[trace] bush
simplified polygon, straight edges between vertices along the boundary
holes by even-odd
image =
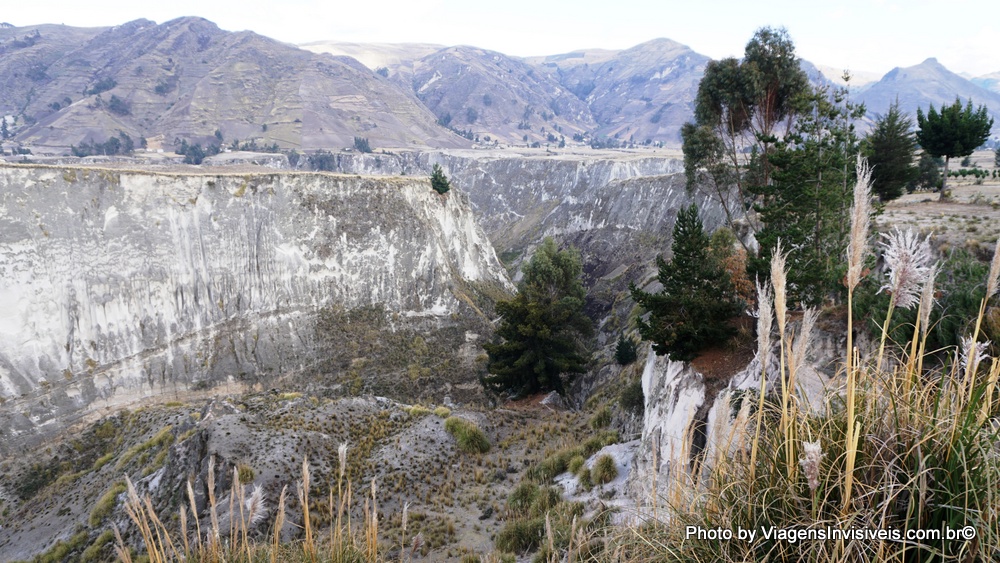
[[[628,365],[636,361],[637,357],[637,343],[631,338],[626,338],[623,334],[618,340],[615,352],[615,359],[618,364],[622,366]]]
[[[507,503],[508,509],[514,514],[522,516],[526,515],[530,507],[534,502],[538,494],[539,488],[536,484],[530,481],[523,481],[518,485],[508,494]]]
[[[578,474],[583,467],[585,463],[585,459],[582,455],[578,455],[573,457],[568,463],[567,470],[574,475]]]
[[[629,384],[622,390],[619,400],[619,403],[622,409],[635,415],[640,416],[644,413],[644,396],[641,379],[637,379]]]
[[[451,410],[444,406],[440,406],[434,409],[434,414],[439,417],[445,419],[449,418],[451,414]]]
[[[408,414],[412,417],[416,418],[425,416],[430,414],[432,411],[428,408],[421,405],[413,405],[407,409]]]
[[[487,438],[480,428],[474,423],[465,419],[455,416],[451,416],[445,420],[445,428],[456,440],[459,449],[466,453],[485,453],[489,451],[491,446]]]
[[[508,521],[496,536],[495,545],[499,551],[520,553],[536,549],[541,543],[544,533],[545,524],[544,517],[524,520],[518,520]]]
[[[124,116],[131,114],[129,103],[115,95],[112,95],[108,105],[108,110],[117,115]]]
[[[589,424],[592,429],[596,430],[607,427],[610,424],[612,416],[610,409],[606,406],[601,409],[590,419]]]
[[[606,454],[598,457],[591,470],[591,477],[594,484],[603,485],[615,479],[618,475],[618,470],[614,458]]]

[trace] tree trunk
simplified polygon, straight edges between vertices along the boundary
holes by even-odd
[[[950,157],[947,155],[945,155],[945,161],[944,170],[941,189],[940,191],[939,200],[946,200],[950,198],[946,191],[946,188],[948,176],[948,168]]]

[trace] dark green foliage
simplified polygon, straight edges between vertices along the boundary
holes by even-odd
[[[478,111],[472,107],[468,107],[466,111],[466,119],[467,123],[471,124],[475,123],[478,118]]]
[[[637,379],[625,387],[622,391],[619,399],[619,403],[622,409],[633,414],[642,416],[644,409],[644,395],[642,387],[641,379]]]
[[[309,167],[314,170],[321,171],[334,171],[337,167],[337,161],[335,156],[328,151],[320,150],[308,156]]]
[[[790,133],[775,145],[770,161],[774,166],[771,184],[755,186],[749,190],[755,194],[758,202],[755,206],[763,226],[756,234],[760,249],[758,257],[750,259],[750,276],[763,280],[770,278],[770,260],[780,239],[784,252],[789,251],[787,261],[787,293],[789,302],[817,305],[843,291],[841,282],[844,272],[843,255],[849,228],[848,215],[852,199],[858,141],[852,122],[862,116],[864,109],[847,104],[844,91],[837,91],[831,96],[824,90],[818,90],[799,100],[803,108]]]
[[[994,150],[994,165],[999,168],[1000,168],[1000,144],[998,144]]]
[[[693,204],[680,211],[673,229],[672,257],[669,263],[657,256],[659,270],[658,279],[663,288],[657,293],[648,293],[630,285],[631,296],[647,315],[636,320],[642,338],[651,342],[654,350],[659,355],[669,354],[674,360],[685,361],[693,359],[702,348],[723,342],[736,332],[728,321],[739,314],[743,307],[742,301],[737,297],[729,275],[709,250],[709,237],[704,231],[697,207]]]
[[[184,155],[184,163],[189,164],[200,165],[207,156],[217,155],[221,151],[221,147],[216,144],[211,145],[206,149],[202,147],[200,143],[192,144],[188,144],[186,140],[182,140],[180,147],[176,150],[176,154]]]
[[[96,95],[109,90],[117,86],[117,82],[113,78],[105,77],[100,80],[89,89],[84,90],[83,95]]]
[[[582,271],[580,255],[575,249],[559,250],[552,238],[546,238],[527,265],[523,267],[523,278],[518,287],[518,295],[511,300],[498,302],[495,310],[503,317],[496,333],[497,341],[483,346],[489,354],[488,375],[483,378],[484,387],[493,391],[526,394],[549,390],[564,391],[563,376],[585,372],[590,355],[586,341],[593,331],[593,322],[583,313],[585,292],[580,279]]]
[[[936,190],[942,188],[942,178],[941,169],[945,162],[939,157],[934,157],[925,151],[922,152],[918,162],[918,170],[917,185],[926,189]]]
[[[437,123],[444,127],[448,127],[452,120],[452,116],[450,113],[446,113],[446,114],[438,118]]]
[[[637,358],[637,343],[631,337],[627,338],[623,335],[621,335],[618,340],[615,352],[615,359],[618,364],[624,366],[633,363]]]
[[[299,161],[300,161],[301,155],[298,151],[292,150],[287,155],[288,161],[291,168],[296,168]]]
[[[902,196],[907,186],[915,183],[920,172],[914,162],[917,147],[915,137],[911,130],[913,126],[912,120],[900,111],[898,100],[890,106],[888,113],[878,118],[873,128],[863,142],[863,151],[872,169],[872,188],[883,203]]]
[[[74,156],[81,157],[96,155],[131,155],[134,151],[134,143],[130,136],[123,131],[119,131],[118,135],[110,138],[103,143],[89,142],[82,142],[79,147],[75,146],[71,146],[71,151]]]
[[[116,95],[112,95],[110,100],[107,106],[109,111],[117,115],[123,116],[131,114],[130,105],[124,99],[120,98]]]
[[[389,73],[389,69],[386,67],[379,67],[375,69],[375,73],[385,78],[388,77]]]
[[[432,174],[430,179],[432,188],[438,193],[443,195],[450,190],[450,182],[443,172],[442,168],[438,164],[434,164],[432,170]]]
[[[981,106],[974,111],[971,98],[963,110],[961,100],[957,98],[951,106],[942,105],[939,113],[931,104],[925,117],[921,108],[917,108],[917,120],[919,129],[916,135],[917,141],[924,150],[932,155],[945,158],[945,185],[946,183],[949,158],[969,155],[986,141],[993,124],[993,119],[989,117],[986,106]]]
[[[354,148],[358,151],[362,153],[371,153],[372,151],[369,142],[367,138],[360,137],[354,136]]]
[[[0,138],[7,139],[11,137],[11,134],[8,127],[5,117],[0,116]]]

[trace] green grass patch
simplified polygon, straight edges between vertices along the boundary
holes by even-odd
[[[475,423],[459,417],[451,416],[445,420],[445,429],[455,438],[460,450],[467,453],[485,453],[489,451],[491,446],[489,441],[483,432]]]
[[[97,527],[115,508],[118,495],[126,491],[126,486],[124,482],[117,482],[99,499],[91,511],[88,520],[90,527]]]

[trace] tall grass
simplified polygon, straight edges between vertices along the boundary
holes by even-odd
[[[154,563],[181,561],[204,563],[298,562],[371,563],[386,561],[379,550],[377,490],[373,479],[370,496],[364,499],[364,523],[358,530],[351,526],[350,508],[352,504],[351,483],[345,479],[346,445],[339,447],[340,468],[335,497],[332,489],[328,498],[330,513],[336,515],[325,541],[310,516],[310,474],[308,460],[304,459],[296,492],[301,510],[300,524],[292,524],[301,531],[301,539],[290,541],[283,537],[287,515],[287,486],[282,489],[268,531],[262,530],[261,525],[269,513],[263,491],[259,486],[250,490],[239,481],[238,468],[234,470],[225,519],[218,516],[222,505],[215,494],[215,459],[210,459],[206,486],[208,493],[207,521],[204,527],[197,508],[194,484],[189,480],[186,488],[190,509],[182,505],[176,518],[159,518],[149,496],[140,496],[132,482],[126,476],[127,496],[124,508],[140,540],[139,556],[129,546],[117,527],[115,552],[122,563],[144,560]],[[401,546],[406,543],[404,524]]]
[[[844,390],[830,396],[822,410],[796,407],[806,402],[793,384],[805,353],[792,340],[782,318],[780,275],[773,289],[779,328],[779,387],[776,395],[768,394],[762,380],[759,397],[746,397],[730,432],[731,455],[718,456],[708,473],[681,475],[662,494],[668,514],[619,534],[609,552],[614,561],[812,561],[816,562],[921,561],[1000,561],[1000,403],[997,394],[1000,358],[977,363],[976,332],[964,352],[943,363],[935,359],[924,362],[935,269],[931,266],[923,287],[910,287],[906,300],[893,299],[895,307],[918,306],[912,341],[887,347],[881,344],[876,358],[863,360],[853,344],[851,312],[848,316],[848,344],[841,362]],[[862,275],[868,226],[854,226],[848,254],[848,303]],[[711,539],[697,530],[732,531],[733,540]],[[928,535],[950,531],[974,532],[975,537],[937,538]],[[808,538],[779,539],[773,535],[778,529],[795,530]],[[760,307],[770,308],[770,291],[760,288]],[[740,539],[739,530],[756,532],[755,540]],[[764,375],[769,347],[759,350]],[[756,411],[751,419],[743,414],[748,400]],[[854,191],[860,198],[870,197],[866,185]],[[867,182],[867,172],[859,162],[859,182]],[[808,346],[804,327],[795,339]],[[986,284],[995,291],[998,284],[992,273]],[[1000,243],[994,263],[1000,278]],[[920,539],[906,539],[910,531],[926,535]],[[852,534],[823,539],[846,529]],[[986,309],[985,299],[980,309],[980,322]]]

